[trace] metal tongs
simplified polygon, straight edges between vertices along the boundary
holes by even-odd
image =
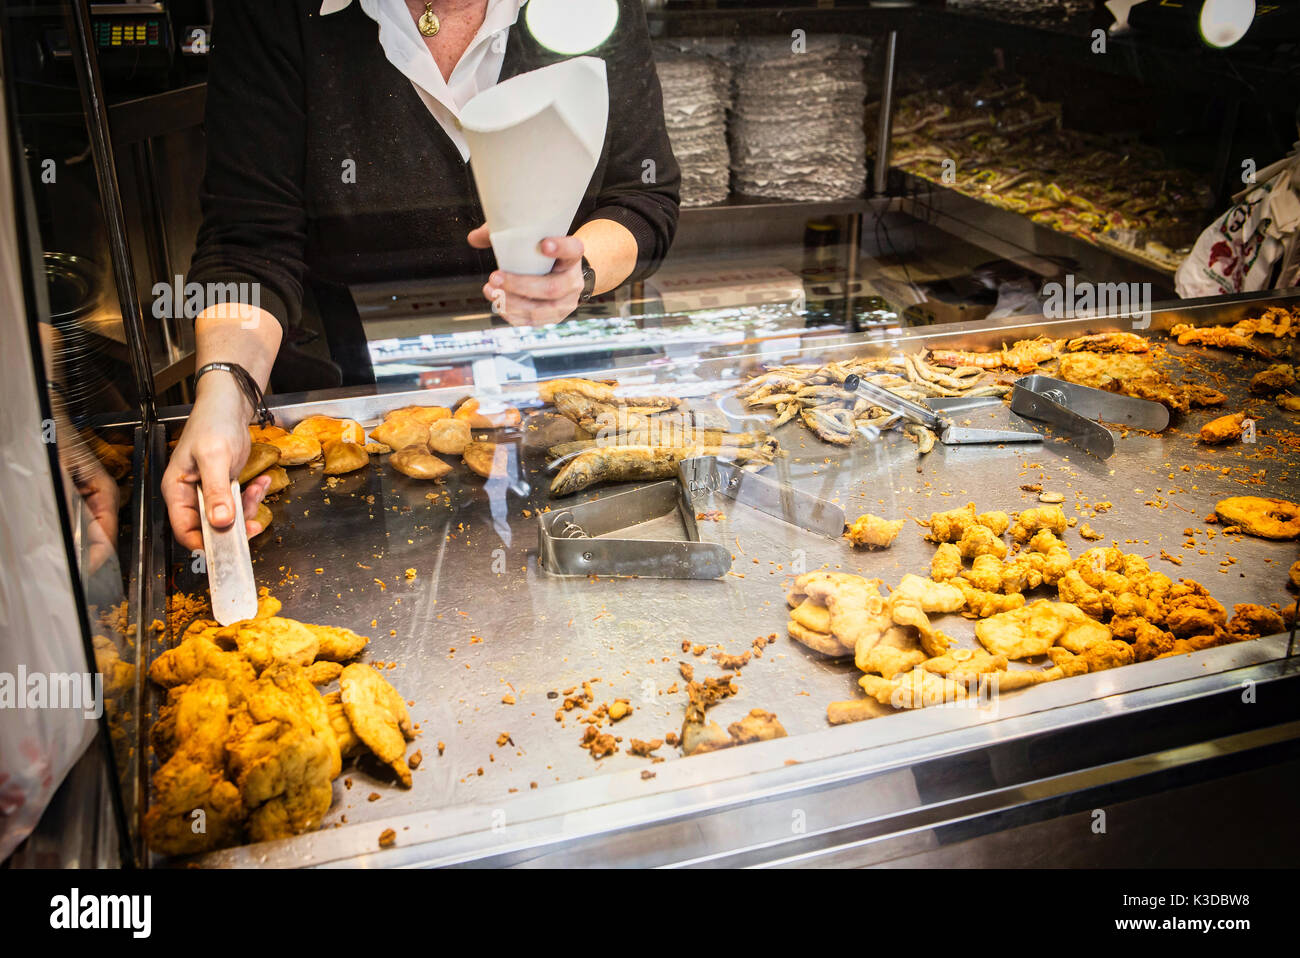
[[[538,514],[539,564],[546,573],[559,576],[637,576],[654,578],[711,579],[725,575],[731,568],[731,551],[722,544],[701,542],[696,516],[696,505],[716,493],[822,535],[839,537],[846,521],[842,510],[833,504],[787,485],[743,471],[739,466],[710,457],[695,457],[679,463],[677,480],[668,480],[593,500],[559,511]],[[643,539],[614,537],[612,533],[677,513],[687,534],[685,539]]]
[[[1114,453],[1114,435],[1095,420],[1102,420],[1155,432],[1163,430],[1169,424],[1169,411],[1163,404],[1096,389],[1037,374],[1021,378],[1014,385],[1011,406],[1013,413],[1046,423],[1058,435],[1101,459],[1109,458]]]
[[[1043,437],[1036,432],[1012,429],[995,429],[958,426],[951,420],[951,414],[965,410],[1001,404],[1001,399],[996,397],[933,399],[929,401],[935,408],[910,401],[855,374],[845,377],[842,387],[895,414],[896,417],[920,424],[935,432],[940,442],[946,445],[984,444],[1014,442],[1040,442]]]

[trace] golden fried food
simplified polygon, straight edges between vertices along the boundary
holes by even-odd
[[[253,666],[239,654],[225,651],[209,638],[196,633],[188,635],[179,645],[160,654],[150,666],[148,674],[150,679],[164,688],[186,685],[200,679],[215,679],[224,681],[236,686],[242,683],[251,683],[256,676]]]
[[[889,705],[895,708],[913,709],[961,701],[969,695],[966,685],[929,672],[919,667],[892,679],[886,679],[873,675],[865,675],[859,679],[859,683],[865,693],[882,705]]]
[[[810,629],[792,619],[787,624],[787,634],[808,648],[825,655],[838,657],[848,653],[843,644],[834,635]]]
[[[288,431],[280,427],[272,425],[264,426],[252,423],[249,427],[250,440],[255,443],[273,444],[273,440],[290,435]]]
[[[452,471],[452,467],[442,459],[428,451],[428,447],[423,443],[406,446],[393,453],[389,459],[389,464],[397,471],[411,478],[431,481],[443,478]]]
[[[430,426],[412,418],[398,418],[396,419],[385,419],[382,423],[371,430],[370,436],[373,441],[377,441],[394,450],[398,450],[411,446],[426,447]]]
[[[1011,517],[1004,511],[988,511],[977,515],[975,520],[978,524],[987,528],[996,536],[1001,536],[1007,531],[1011,523]]]
[[[1272,609],[1255,603],[1242,603],[1234,605],[1234,614],[1225,627],[1225,631],[1236,640],[1244,640],[1281,633],[1287,628],[1282,616]]]
[[[1012,538],[1018,543],[1027,543],[1039,530],[1045,530],[1057,536],[1062,535],[1067,527],[1067,518],[1059,505],[1046,505],[1022,510],[1017,514],[1016,521],[1010,528]]]
[[[880,643],[867,650],[864,656],[855,659],[856,666],[863,672],[876,673],[887,679],[908,671],[927,660],[926,653],[919,648],[903,649]]]
[[[341,674],[343,666],[338,662],[326,660],[319,660],[303,668],[308,680],[315,686],[327,685],[338,679]]]
[[[479,404],[477,400],[470,398],[455,409],[454,417],[465,422],[473,429],[491,429],[517,427],[522,424],[522,417],[520,412],[517,408],[508,406],[502,411],[494,413],[484,413],[479,410]]]
[[[1027,561],[1035,563],[1035,567],[1042,575],[1042,581],[1049,585],[1055,585],[1058,581],[1072,565],[1073,560],[1064,542],[1048,529],[1041,529],[1032,536],[1027,544],[1028,553],[1025,557]],[[1042,556],[1041,562],[1032,558],[1037,555]]]
[[[318,640],[317,658],[333,662],[346,662],[358,656],[370,641],[368,637],[360,635],[349,629],[340,627],[316,625],[303,623],[304,627],[312,633]]]
[[[1249,391],[1254,394],[1268,396],[1295,388],[1297,382],[1296,369],[1292,366],[1285,364],[1274,364],[1253,376],[1249,383]]]
[[[505,446],[482,442],[469,442],[462,453],[464,462],[475,473],[484,478],[500,477],[506,475],[508,460],[508,451]],[[556,491],[555,485],[564,473],[562,472],[552,484],[552,493],[563,494]],[[567,469],[575,464],[576,460],[565,468]]]
[[[1250,496],[1228,497],[1216,503],[1215,513],[1223,523],[1239,527],[1244,532],[1259,537],[1278,540],[1300,538],[1300,505],[1284,499]]]
[[[972,559],[981,556],[990,555],[1001,561],[1007,554],[1007,545],[987,527],[979,524],[973,524],[966,529],[957,543],[958,549],[963,557]]]
[[[907,574],[902,577],[898,586],[891,592],[890,599],[896,605],[902,601],[917,606],[925,613],[947,613],[960,611],[964,603],[964,599],[960,589],[950,583],[941,583],[913,574]]]
[[[1005,656],[993,655],[982,649],[954,649],[941,656],[928,659],[920,663],[920,667],[932,673],[962,681],[982,674],[1006,670],[1008,666],[1008,660]]]
[[[1059,378],[1074,383],[1162,403],[1172,409],[1185,413],[1191,405],[1205,406],[1217,405],[1227,400],[1224,394],[1205,386],[1176,384],[1164,373],[1156,368],[1149,354],[1078,352],[1062,355],[1059,366]]]
[[[1205,424],[1201,429],[1199,435],[1200,440],[1207,444],[1221,444],[1241,438],[1243,430],[1242,425],[1246,417],[1244,412],[1217,418]]]
[[[428,445],[435,452],[446,455],[462,455],[472,438],[470,425],[462,420],[456,419],[447,419],[432,425],[429,429]]]
[[[1111,634],[1107,628],[1089,617],[1075,605],[1041,599],[1014,610],[1004,612],[978,622],[976,626],[976,639],[991,653],[1013,659],[1026,658],[1045,654],[1049,648],[1063,641],[1084,648],[1094,640],[1109,639]]]
[[[365,430],[359,423],[350,419],[343,419],[314,414],[299,423],[292,430],[294,435],[307,436],[316,440],[322,446],[331,441],[348,443],[360,446],[365,443]]]
[[[728,726],[729,735],[735,745],[742,745],[760,741],[765,741],[787,736],[786,731],[775,714],[762,709],[754,708],[743,719]]]
[[[452,413],[450,409],[436,405],[432,406],[409,405],[392,410],[385,414],[385,421],[393,421],[404,420],[418,423],[429,428],[436,423],[447,421],[451,417]]]
[[[316,658],[320,643],[315,635],[301,622],[276,616],[265,619],[246,620],[231,627],[235,630],[234,640],[238,650],[253,666],[260,673],[274,665],[283,663],[306,666]]]
[[[889,619],[885,612],[885,604],[877,589],[877,583],[855,576],[841,573],[813,572],[799,576],[795,582],[795,588],[807,595],[809,599],[827,607],[831,634],[838,644],[835,651],[823,653],[841,655],[854,653],[860,639],[867,636],[877,640],[889,626]]]
[[[320,458],[322,454],[322,450],[320,442],[312,436],[290,434],[265,440],[270,444],[276,447],[280,454],[279,465],[284,466],[293,466],[302,465]]]
[[[832,725],[847,724],[887,715],[894,714],[895,710],[886,705],[882,705],[873,698],[864,698],[845,701],[831,702],[827,708],[827,715],[828,723]]]
[[[391,766],[404,786],[412,787],[412,774],[405,760],[406,742],[414,736],[406,704],[399,693],[381,675],[368,665],[352,664],[345,668],[339,680],[342,700],[348,719],[356,734],[379,759]]]
[[[225,683],[215,678],[198,678],[184,688],[170,707],[172,749],[152,779],[152,802],[144,820],[144,831],[149,847],[162,854],[175,855],[196,854],[233,843],[240,835],[246,811],[238,787],[224,776],[224,745],[229,727],[229,702]]]
[[[290,477],[285,469],[278,465],[272,467],[265,471],[262,475],[269,476],[271,481],[266,490],[266,495],[271,495],[279,492],[286,488],[290,485]]]
[[[278,464],[280,456],[279,451],[275,446],[262,443],[252,443],[248,457],[238,476],[238,481],[241,486],[249,482],[272,467]]]
[[[931,579],[937,582],[944,582],[961,575],[963,570],[963,562],[961,552],[957,545],[953,543],[946,542],[939,545],[931,560]]]
[[[235,774],[241,798],[249,810],[247,833],[254,842],[288,837],[319,828],[332,802],[331,770],[333,758],[339,755],[338,744],[331,729],[328,743],[304,724],[273,720],[257,723],[248,720],[238,726],[241,732],[227,741],[230,770]]]
[[[1003,578],[1003,562],[995,555],[985,553],[976,556],[970,569],[965,571],[961,574],[963,578],[976,588],[984,591],[995,592],[1002,592]]]
[[[268,506],[263,502],[259,502],[252,520],[261,526],[261,532],[265,532],[271,525],[274,517],[272,512]]]
[[[1192,580],[1182,579],[1163,596],[1160,615],[1164,628],[1179,638],[1212,634],[1226,623],[1226,610],[1223,605],[1213,598],[1204,586]]]
[[[944,512],[932,513],[926,524],[929,528],[925,538],[937,542],[957,542],[968,527],[977,523],[975,504],[971,502],[964,507]]]
[[[1300,396],[1294,395],[1278,395],[1275,400],[1276,405],[1281,409],[1291,412],[1300,412]]]
[[[1253,333],[1245,328],[1212,326],[1208,327],[1197,327],[1187,324],[1176,324],[1170,330],[1170,335],[1175,338],[1180,345],[1199,345],[1238,351],[1266,358],[1273,358],[1273,353],[1252,341]]]
[[[369,462],[369,455],[360,443],[336,439],[328,439],[322,443],[325,475],[341,475],[364,468]]]
[[[356,735],[347,716],[341,697],[341,692],[336,691],[324,696],[330,723],[339,747],[341,756],[345,759],[364,751],[364,744]]]
[[[1148,340],[1134,333],[1128,332],[1110,332],[1083,336],[1067,341],[1064,348],[1068,352],[1088,350],[1099,352],[1120,352],[1145,353],[1150,351],[1150,344]]]
[[[905,600],[892,598],[889,607],[889,616],[895,624],[916,630],[920,646],[928,657],[940,656],[952,646],[952,638],[932,626],[925,612],[917,605]]]
[[[807,629],[828,635],[831,631],[831,622],[830,611],[818,602],[805,597],[801,603],[790,611],[790,618]]]
[[[978,620],[1022,607],[1025,603],[1024,595],[1017,592],[1005,594],[977,587],[964,577],[950,580],[963,594],[964,607],[961,613],[964,617]]]
[[[889,548],[905,524],[905,519],[889,520],[870,514],[863,514],[850,525],[845,535],[854,546],[876,548]]]
[[[1299,589],[1300,589],[1300,560],[1298,560],[1289,568],[1289,578],[1292,585]]]

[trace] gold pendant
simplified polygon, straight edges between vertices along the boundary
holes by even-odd
[[[420,17],[418,21],[418,28],[421,34],[426,37],[432,37],[437,35],[440,29],[440,21],[437,15],[433,13],[431,2],[425,2],[425,11]]]

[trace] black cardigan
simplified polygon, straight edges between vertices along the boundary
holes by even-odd
[[[320,0],[218,0],[206,109],[207,166],[201,192],[203,219],[189,276],[190,282],[260,282],[260,304],[288,327],[300,320],[305,282],[340,284],[432,277],[483,276],[495,268],[491,252],[469,248],[464,235],[485,220],[469,168],[407,79],[386,58],[378,40],[378,27],[356,3],[330,16],[319,17]],[[680,174],[665,130],[661,96],[641,0],[620,0],[620,23],[609,40],[590,54],[606,60],[610,95],[609,125],[602,154],[573,226],[598,217],[620,222],[635,236],[640,254],[633,280],[653,273],[666,253],[677,228]],[[565,59],[541,47],[528,31],[521,19],[509,32],[501,80]],[[355,163],[355,183],[343,182],[347,160]],[[647,160],[654,163],[653,183],[642,182]]]

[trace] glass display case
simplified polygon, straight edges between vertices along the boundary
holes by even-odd
[[[25,796],[46,815],[4,832],[14,862],[229,866],[587,865],[1204,864],[1280,861],[1291,829],[1236,816],[1192,850],[1175,838],[1205,801],[1254,806],[1288,794],[1297,779],[1300,413],[1294,237],[1249,251],[1277,263],[1262,286],[1250,266],[1215,273],[1239,288],[1179,299],[1180,275],[1205,230],[1295,163],[1295,23],[1266,10],[1237,45],[1213,49],[1181,21],[1135,17],[1125,32],[1093,3],[618,3],[613,44],[628,31],[651,58],[680,187],[671,247],[552,323],[512,322],[490,299],[483,275],[311,275],[266,364],[266,410],[230,470],[247,491],[258,615],[222,625],[209,597],[209,548],[188,548],[169,469],[196,407],[195,367],[222,360],[177,303],[220,191],[204,180],[208,57],[251,41],[197,5],[68,3],[5,7],[5,288],[13,293],[2,340],[23,356],[6,386],[40,487],[32,522],[60,532],[41,594],[22,595],[26,552],[5,556],[5,594],[33,622],[49,604],[55,645],[102,684],[103,717],[66,716],[45,731],[53,784]],[[298,2],[304,44],[333,42],[333,15],[367,23],[359,4],[327,15]],[[113,44],[131,22],[169,41],[130,71]],[[1091,844],[1097,810],[1124,808],[1143,839]],[[357,235],[382,236],[389,211],[359,206]],[[75,850],[55,840],[76,817],[97,822]],[[308,254],[319,238],[326,215],[304,199]],[[500,27],[508,45],[539,25],[521,18]],[[39,671],[29,646],[8,638],[14,663]]]

